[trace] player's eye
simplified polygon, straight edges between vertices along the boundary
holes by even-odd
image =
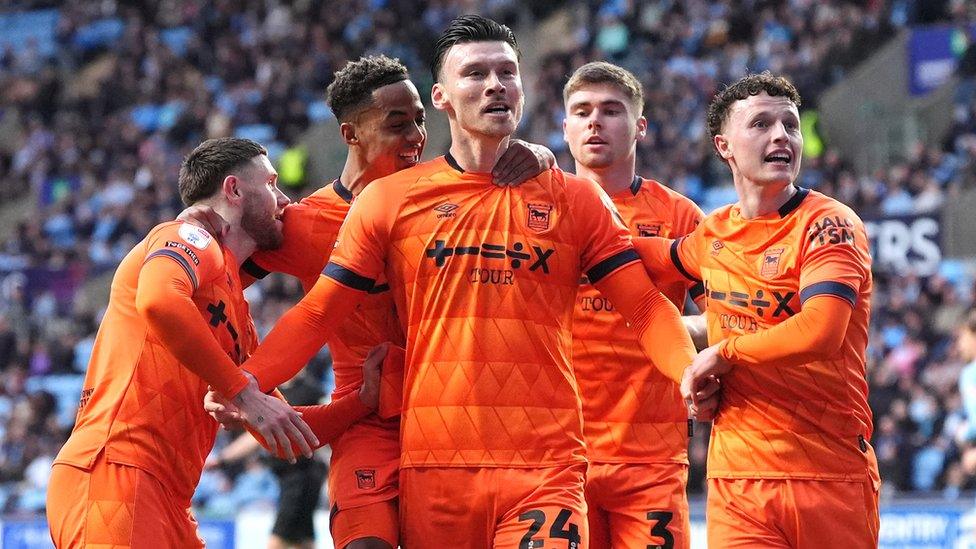
[[[769,125],[766,121],[762,120],[758,120],[753,123],[753,127],[761,128],[765,128],[769,126]]]

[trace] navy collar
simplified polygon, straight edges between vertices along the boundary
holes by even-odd
[[[633,195],[636,196],[641,188],[642,184],[642,180],[639,176],[635,175],[633,180],[630,186],[630,189]]]
[[[785,203],[777,210],[781,218],[785,217],[798,208],[802,202],[809,194],[810,190],[802,187],[797,186],[797,192]]]
[[[346,188],[338,178],[334,180],[333,185],[334,190],[338,196],[344,200],[347,203],[351,204],[354,198],[354,197],[350,190]]]
[[[459,172],[464,173],[465,171],[451,154],[449,151],[444,156],[446,162],[454,169]]]

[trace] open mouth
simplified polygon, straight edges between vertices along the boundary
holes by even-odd
[[[783,165],[789,165],[792,160],[792,156],[789,152],[785,151],[778,151],[771,153],[764,157],[764,162]]]
[[[490,114],[507,114],[511,112],[511,108],[507,104],[501,103],[493,103],[485,107],[482,112]]]
[[[419,162],[419,153],[413,152],[415,153],[405,153],[400,155],[401,160],[408,164],[415,164]]]

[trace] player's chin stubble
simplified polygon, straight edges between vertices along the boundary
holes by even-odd
[[[269,250],[279,248],[283,241],[283,235],[277,226],[275,219],[270,215],[261,211],[261,208],[256,205],[254,200],[248,199],[245,203],[244,211],[241,220],[241,227],[254,241],[258,250]]]

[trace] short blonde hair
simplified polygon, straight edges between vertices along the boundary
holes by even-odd
[[[609,63],[600,61],[587,63],[576,70],[565,85],[563,92],[564,104],[567,104],[571,94],[590,84],[609,84],[615,86],[627,96],[637,116],[641,116],[643,109],[644,97],[642,85],[635,75],[629,71],[619,66]]]

